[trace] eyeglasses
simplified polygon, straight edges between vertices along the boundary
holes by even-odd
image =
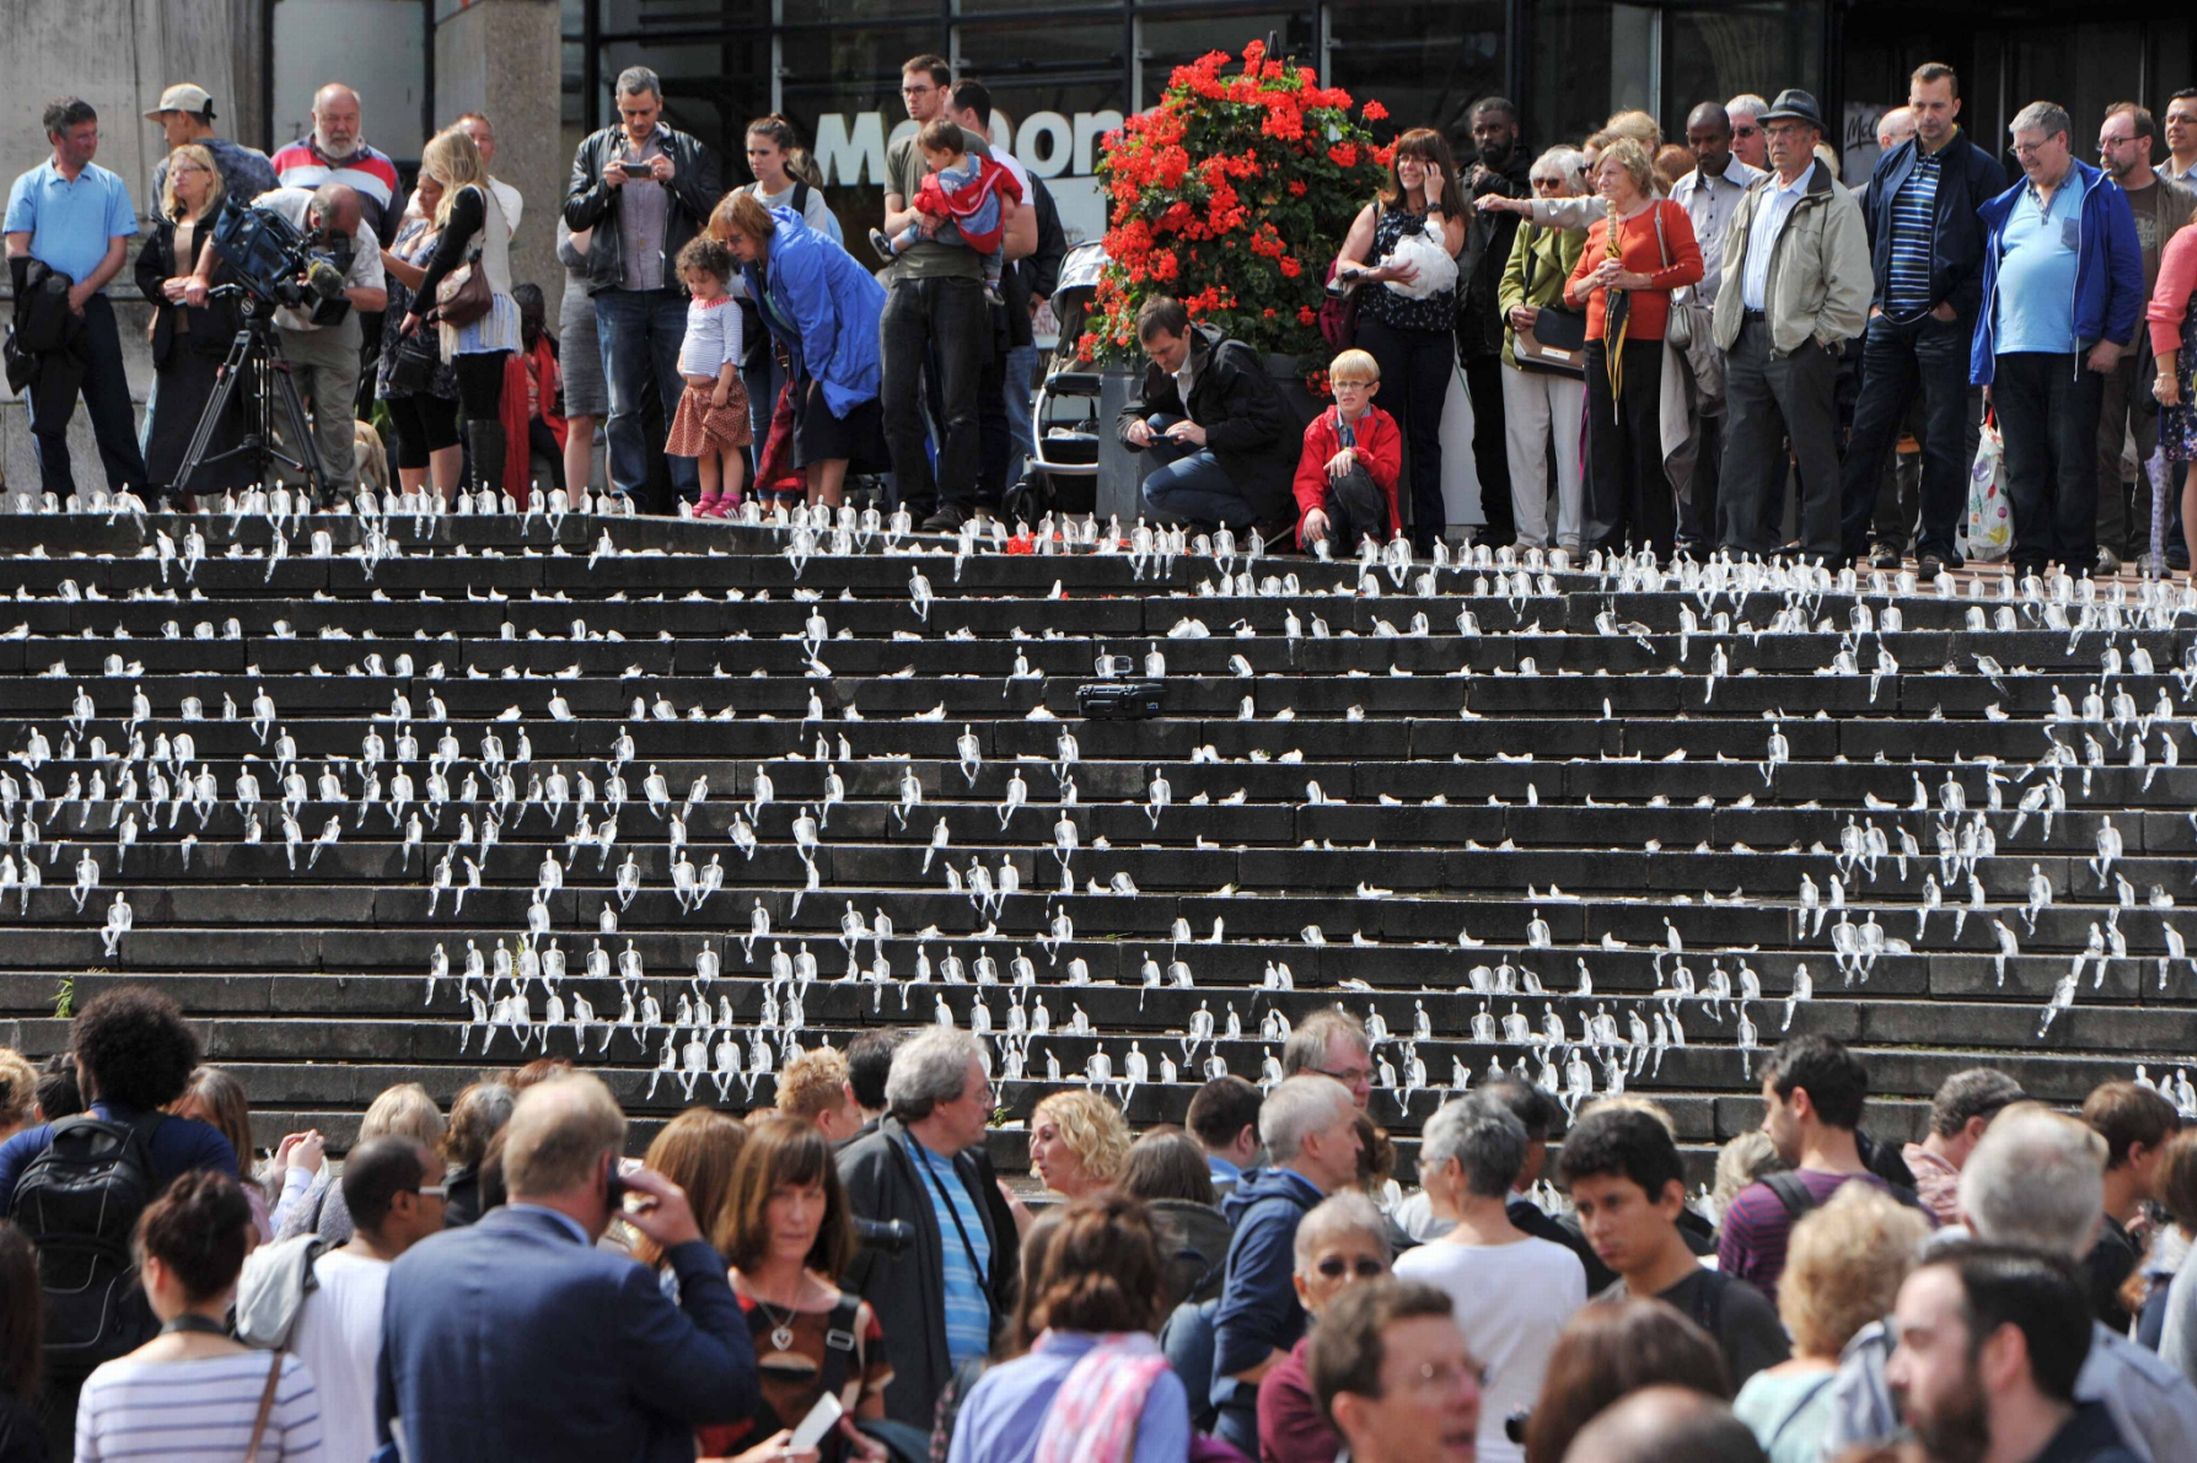
[[[413,1191],[422,1197],[429,1197],[442,1199],[447,1197],[447,1185],[436,1185],[432,1186],[422,1186]]]
[[[1354,1086],[1360,1083],[1369,1082],[1373,1073],[1369,1067],[1361,1066],[1345,1069],[1333,1069],[1317,1068],[1311,1069],[1321,1075],[1325,1075],[1347,1086]]]
[[[1758,135],[1761,130],[1758,126],[1744,125],[1734,125],[1733,130],[1733,136],[1743,138]]]
[[[1487,1373],[1486,1367],[1464,1365],[1448,1362],[1434,1363],[1420,1363],[1408,1380],[1408,1385],[1419,1391],[1455,1391],[1467,1379],[1477,1388],[1485,1388]]]
[[[2034,157],[2047,148],[2051,140],[2047,140],[2031,143],[2015,143],[2011,149],[2017,157],[2026,158]]]
[[[940,89],[933,85],[925,84],[924,85],[906,86],[901,87],[901,95],[905,97],[925,95]]]
[[[1339,1279],[1348,1274],[1354,1274],[1359,1279],[1374,1279],[1389,1273],[1387,1265],[1369,1257],[1360,1257],[1354,1261],[1338,1256],[1328,1256],[1317,1262],[1315,1268],[1321,1276],[1330,1279]]]
[[[1558,178],[1539,177],[1531,179],[1531,185],[1537,190],[1547,189],[1552,190],[1562,187],[1564,179]]]

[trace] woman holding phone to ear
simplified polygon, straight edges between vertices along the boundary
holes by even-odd
[[[866,1302],[840,1289],[832,1277],[845,1273],[856,1251],[852,1219],[830,1145],[810,1121],[775,1114],[754,1125],[735,1165],[726,1212],[728,1279],[749,1322],[762,1397],[755,1414],[743,1423],[701,1430],[702,1456],[749,1463],[885,1463],[887,1448],[856,1425],[878,1423],[884,1416],[884,1391],[892,1376],[879,1321]],[[793,1432],[827,1392],[836,1397],[844,1414],[814,1449],[792,1451]]]

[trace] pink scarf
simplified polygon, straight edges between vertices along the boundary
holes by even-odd
[[[1048,1412],[1034,1463],[1127,1463],[1144,1402],[1157,1376],[1167,1369],[1167,1362],[1151,1334],[1136,1332],[1108,1334],[1068,1371]]]

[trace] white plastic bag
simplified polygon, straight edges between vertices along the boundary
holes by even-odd
[[[1970,562],[1993,562],[2005,559],[2010,552],[2013,530],[2004,477],[2003,437],[1994,417],[1987,417],[1982,427],[1977,453],[1971,468],[1965,529],[1958,550],[1963,560]]]

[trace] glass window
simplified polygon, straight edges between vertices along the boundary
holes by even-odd
[[[1139,23],[1142,86],[1141,105],[1148,108],[1158,104],[1174,68],[1194,61],[1209,51],[1219,50],[1237,57],[1251,40],[1272,41],[1269,49],[1279,58],[1294,57],[1308,65],[1318,63],[1318,33],[1309,11],[1273,10],[1215,16],[1191,17],[1145,12]]]
[[[1747,0],[1743,2],[1667,12],[1662,50],[1666,66],[1665,107],[1661,119],[1667,136],[1682,141],[1685,113],[1701,100],[1723,101],[1746,91],[1772,99],[1786,87],[1802,87],[1827,103],[1822,52],[1823,12],[1816,0],[1795,4],[1787,0]],[[1842,118],[1829,117],[1826,139],[1835,149],[1842,145]],[[1873,120],[1868,147],[1874,154]]]
[[[1360,0],[1330,8],[1330,81],[1351,91],[1356,100],[1379,99],[1391,114],[1377,129],[1386,137],[1420,125],[1438,129],[1455,144],[1469,142],[1467,116],[1473,101],[1504,90],[1505,0],[1466,0],[1462,3],[1424,3],[1420,0]]]
[[[1615,111],[1633,108],[1654,110],[1657,102],[1659,17],[1651,7],[1600,0],[1554,0],[1529,9],[1532,93],[1523,122],[1529,145],[1538,148],[1562,142],[1575,144],[1594,131]]]

